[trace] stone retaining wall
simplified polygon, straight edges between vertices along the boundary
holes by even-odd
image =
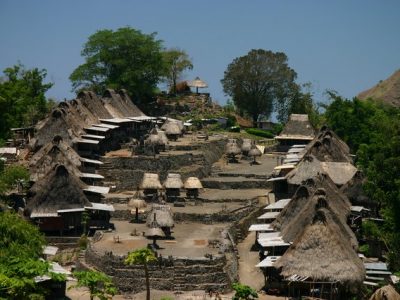
[[[203,257],[199,258],[173,257],[159,258],[158,262],[149,265],[150,283],[152,289],[185,291],[202,289],[206,290],[225,291],[229,290],[231,285],[231,279],[225,271],[226,267],[231,270],[232,261],[227,261],[225,255],[220,255],[209,258]],[[85,259],[86,263],[93,266],[111,276],[113,281],[121,292],[139,292],[145,290],[145,280],[143,267],[135,265],[128,266],[124,264],[125,256],[116,256],[112,254],[102,255],[98,254],[90,247],[86,250]]]
[[[191,152],[180,154],[167,156],[163,155],[156,158],[144,156],[136,157],[102,157],[103,165],[99,168],[98,172],[105,177],[104,181],[111,184],[115,185],[117,191],[128,190],[134,190],[140,183],[142,179],[143,173],[148,172],[158,173],[161,181],[164,181],[168,173],[180,173],[183,180],[191,176],[195,176],[201,178],[208,176],[211,171],[212,164],[218,160],[223,155],[225,140],[219,140],[217,141],[211,141],[206,144],[199,145],[199,149],[195,152]]]

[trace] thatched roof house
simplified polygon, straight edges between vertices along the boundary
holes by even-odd
[[[365,277],[365,270],[362,261],[358,258],[357,254],[350,246],[347,239],[340,235],[334,225],[334,220],[329,216],[330,212],[324,208],[319,208],[313,215],[313,219],[312,223],[306,226],[301,234],[294,242],[282,257],[274,264],[275,268],[280,269],[281,275],[290,281],[290,277],[299,276],[314,282],[338,282],[342,285],[348,287],[359,287],[362,283]]]
[[[320,131],[316,138],[307,146],[306,153],[305,155],[312,155],[316,157],[319,161],[324,162],[343,162],[352,163],[353,160],[350,154],[349,148],[335,133],[324,126]]]
[[[57,211],[68,209],[82,209],[86,206],[92,206],[82,190],[85,187],[79,179],[69,172],[65,166],[59,165],[50,172],[43,178],[33,185],[28,194],[30,198],[25,209],[31,217],[52,216],[57,216]]]
[[[300,185],[308,179],[321,174],[325,174],[329,176],[335,184],[339,186],[344,184],[353,178],[358,169],[348,162],[320,162],[313,154],[303,157],[302,161],[297,165],[297,167],[286,175],[287,182],[292,185]]]
[[[180,174],[173,173],[169,173],[164,183],[164,187],[167,189],[179,189],[183,188],[184,185],[182,181],[181,176]]]
[[[275,137],[279,142],[279,147],[278,147],[280,151],[288,151],[289,147],[295,144],[307,144],[314,139],[315,135],[315,131],[310,122],[309,121],[308,115],[304,114],[291,114],[288,121],[279,136]]]
[[[369,299],[370,300],[400,300],[400,295],[393,286],[389,285],[386,285],[376,290],[373,294]]]
[[[144,116],[144,114],[132,101],[127,93],[127,91],[123,89],[123,90],[116,91],[112,89],[107,89],[103,94],[101,99],[104,106],[113,118],[120,118],[133,117]]]
[[[319,176],[309,180],[307,184],[299,187],[294,196],[287,206],[281,212],[272,225],[276,230],[281,232],[281,235],[286,242],[293,242],[301,233],[305,226],[312,223],[313,218],[316,207],[324,207],[329,213],[329,217],[334,221],[334,225],[341,236],[346,238],[354,248],[358,248],[358,242],[353,232],[347,224],[347,217],[350,213],[350,203],[346,196],[344,196],[330,179],[324,176]]]
[[[81,160],[80,156],[76,153],[74,149],[64,142],[60,136],[56,136],[51,143],[49,143],[43,147],[37,152],[34,154],[29,163],[29,167],[32,181],[36,181],[42,178],[49,172],[57,165],[63,165],[71,172],[76,176],[80,175]]]
[[[187,178],[184,184],[184,188],[187,189],[202,189],[203,187],[200,181],[197,177],[190,177],[188,178]]]
[[[146,189],[150,190],[155,189],[153,190],[161,189],[162,187],[162,186],[159,179],[159,175],[154,173],[145,173],[144,172],[143,177],[140,187],[142,188],[140,189]]]

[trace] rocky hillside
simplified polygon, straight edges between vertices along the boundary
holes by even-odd
[[[377,100],[381,100],[386,103],[390,104],[397,107],[400,107],[400,69],[399,69],[387,79],[380,82],[372,88],[362,92],[357,96],[360,99],[364,99],[371,98]]]

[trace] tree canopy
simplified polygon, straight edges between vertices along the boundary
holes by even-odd
[[[284,112],[284,109],[276,110],[277,106],[283,107],[288,106],[288,103],[298,88],[295,82],[297,75],[295,71],[288,66],[288,58],[283,52],[275,52],[261,49],[254,50],[253,48],[247,55],[236,58],[229,65],[224,73],[224,77],[221,81],[225,93],[231,97],[238,109],[246,112],[252,116],[254,122],[256,121],[259,114],[263,114],[269,117],[274,110],[278,112],[278,116]],[[284,119],[284,115],[280,118]]]
[[[95,296],[102,300],[106,300],[113,296],[117,293],[117,289],[113,284],[109,276],[101,272],[88,270],[89,271],[77,271],[73,273],[74,276],[77,280],[77,284],[70,287],[70,288],[81,287],[88,287],[90,294],[90,299],[93,300]]]
[[[156,39],[156,33],[145,34],[138,30],[128,27],[124,27],[116,30],[100,30],[90,36],[85,44],[81,54],[85,59],[85,63],[77,67],[70,76],[74,90],[87,89],[91,89],[99,94],[103,93],[105,89],[109,88],[120,89],[124,88],[136,102],[145,102],[153,93],[160,78],[163,74],[162,41]]]
[[[49,109],[50,102],[46,100],[45,93],[54,85],[51,83],[44,83],[47,73],[45,69],[26,69],[22,64],[18,64],[3,70],[4,76],[0,78],[0,107],[3,107],[0,111],[0,139],[5,139],[9,137],[10,132],[10,128],[35,125],[34,124],[39,120],[45,116]]]
[[[363,187],[368,196],[380,207],[380,213],[384,218],[384,224],[379,229],[381,239],[385,241],[389,249],[388,255],[390,266],[395,270],[400,270],[400,183],[399,179],[400,169],[400,109],[372,101],[367,100],[361,101],[357,99],[349,100],[343,98],[334,93],[329,92],[332,102],[326,108],[325,116],[327,124],[351,147],[352,153],[356,153],[358,167],[363,171],[367,178]]]
[[[188,69],[189,70],[193,69],[193,65],[191,60],[186,52],[177,48],[173,48],[163,52],[163,58],[165,66],[165,74],[164,76],[166,81],[169,86],[172,93],[176,93],[176,88],[177,80],[179,80],[183,72]]]

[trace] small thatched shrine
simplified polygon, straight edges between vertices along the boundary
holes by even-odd
[[[251,150],[252,144],[252,140],[250,139],[243,139],[242,146],[241,145],[241,150],[243,155],[247,156],[249,151]]]
[[[166,191],[166,194],[167,200],[173,201],[180,197],[180,191],[183,187],[184,185],[182,181],[181,176],[180,174],[173,173],[169,173],[164,183],[164,187]]]
[[[161,128],[165,133],[169,139],[173,140],[177,140],[177,139],[181,134],[182,136],[182,130],[179,123],[173,120],[167,119],[165,123],[163,124]]]
[[[225,146],[225,155],[226,155],[229,162],[237,162],[236,156],[240,154],[241,153],[241,149],[238,145],[236,139],[230,139]]]
[[[280,270],[280,274],[288,284],[289,296],[316,296],[326,299],[343,299],[347,298],[348,294],[356,292],[361,286],[365,277],[365,269],[362,262],[345,237],[340,234],[335,225],[335,221],[329,216],[329,211],[324,208],[317,208],[314,213],[312,222],[305,227],[301,235],[297,237],[293,244],[279,260],[273,266]]]
[[[170,229],[174,227],[174,225],[173,214],[169,205],[153,204],[150,211],[148,212],[147,219],[146,223],[148,227],[152,228],[155,227],[160,227],[164,232],[167,237],[170,237],[171,233]]]
[[[142,181],[140,187],[142,189],[145,196],[150,199],[154,198],[158,195],[158,191],[163,188],[162,187],[162,186],[159,179],[159,175],[154,173],[145,173],[144,172]]]
[[[304,114],[291,114],[288,121],[279,136],[275,137],[279,143],[278,147],[278,151],[286,152],[291,146],[298,144],[307,144],[314,139],[315,135],[315,131],[310,122],[309,121],[308,115]]]
[[[184,184],[184,188],[186,189],[186,194],[188,198],[198,198],[199,194],[199,190],[203,188],[203,187],[200,181],[197,177],[191,177],[187,178]]]

